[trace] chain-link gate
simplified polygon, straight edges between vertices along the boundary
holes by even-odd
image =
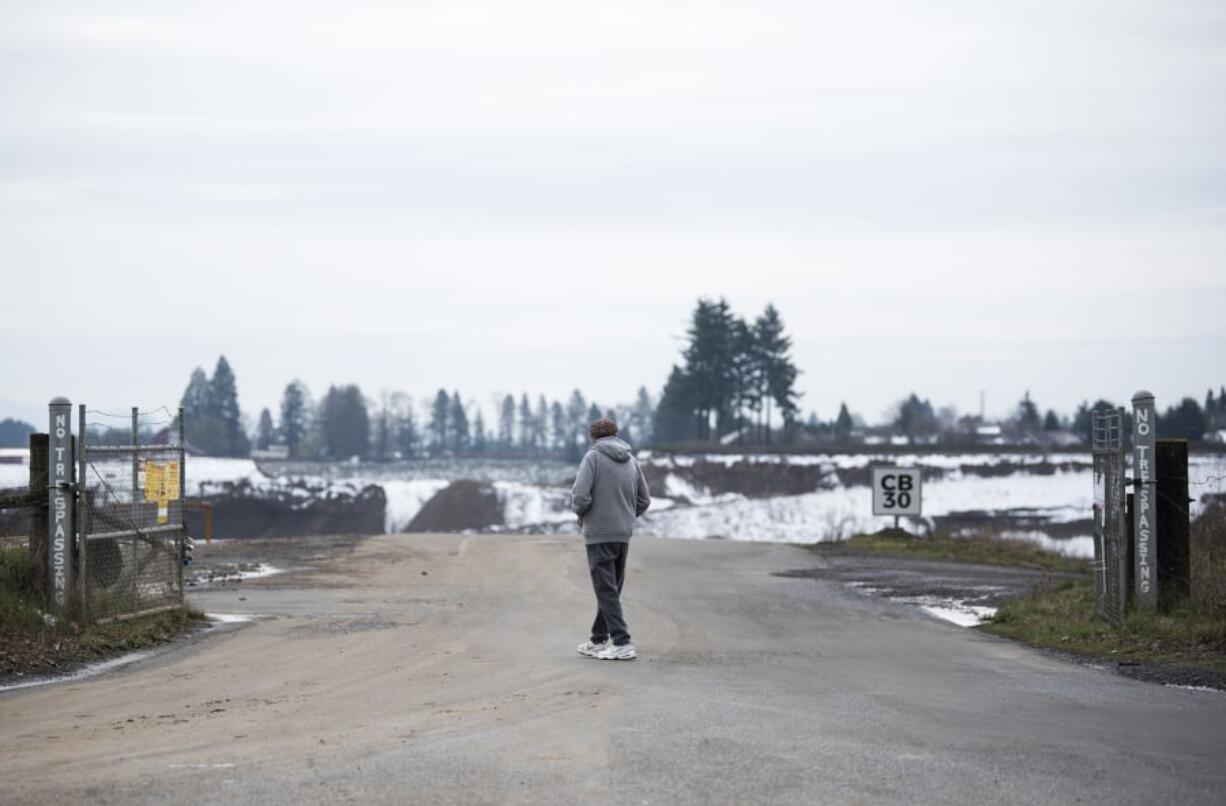
[[[187,538],[184,510],[185,446],[182,410],[174,417],[164,408],[151,412],[132,411],[130,416],[112,415],[82,407],[80,415],[78,524],[86,549],[81,559],[80,591],[82,608],[88,619],[97,620],[132,615],[183,604],[183,557]]]
[[[1094,578],[1098,612],[1103,620],[1113,626],[1120,626],[1126,609],[1127,595],[1126,585],[1128,560],[1125,509],[1125,459],[1123,434],[1124,412],[1123,408],[1115,410],[1097,410],[1092,413],[1092,447],[1095,500],[1094,505],[1095,556],[1094,561]]]

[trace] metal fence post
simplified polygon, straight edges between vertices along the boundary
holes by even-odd
[[[1093,411],[1092,417],[1093,474],[1094,478],[1095,582],[1099,614],[1109,625],[1118,626],[1122,620],[1126,599],[1124,588],[1126,554],[1123,547],[1126,537],[1124,530],[1124,489],[1123,468],[1124,460],[1122,426],[1124,418],[1124,409]]]
[[[73,507],[71,502],[72,450],[71,402],[65,397],[54,397],[49,404],[49,438],[48,493],[49,516],[48,561],[50,576],[49,609],[56,616],[66,616],[69,606],[70,594],[73,589],[72,564]]]
[[[185,409],[181,406],[178,410],[179,476],[179,502],[181,530],[179,539],[178,566],[177,570],[179,599],[182,603],[185,594],[183,581],[186,556],[187,528],[186,520],[187,502],[186,475],[186,454],[185,425],[184,421]]]
[[[142,505],[139,475],[140,465],[139,436],[139,408],[133,405],[131,412],[132,479],[131,505],[131,523],[136,524],[140,523],[139,515]],[[134,571],[131,576],[132,582],[132,601],[138,601],[139,597],[139,554],[140,538],[139,529],[134,529],[131,538],[131,558]]]

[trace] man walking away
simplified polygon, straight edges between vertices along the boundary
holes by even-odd
[[[617,437],[618,427],[611,419],[601,418],[590,425],[591,448],[582,459],[572,491],[572,506],[583,532],[590,574],[597,602],[597,611],[589,640],[578,647],[579,654],[604,660],[631,660],[638,657],[621,611],[620,594],[624,581],[629,543],[636,521],[650,506],[650,495],[645,478],[627,443]]]

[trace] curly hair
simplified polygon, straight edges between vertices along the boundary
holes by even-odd
[[[590,424],[589,431],[590,437],[594,441],[602,438],[616,436],[619,430],[617,424],[611,419],[607,417],[603,417]]]

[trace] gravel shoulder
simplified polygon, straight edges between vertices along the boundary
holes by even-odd
[[[641,659],[631,663],[601,663],[575,655],[593,607],[581,546],[568,537],[413,535],[225,543],[199,547],[198,564],[269,563],[285,573],[199,587],[188,594],[195,608],[251,621],[90,680],[0,694],[0,771],[7,803],[41,803],[71,798],[97,803],[292,803],[329,801],[573,803],[599,799],[680,803],[982,803],[986,791],[1001,803],[1218,803],[1225,788],[1226,696],[1144,684],[1076,665],[849,590],[840,578],[778,574],[837,565],[801,547],[775,544],[639,539],[633,544],[625,600]]]

